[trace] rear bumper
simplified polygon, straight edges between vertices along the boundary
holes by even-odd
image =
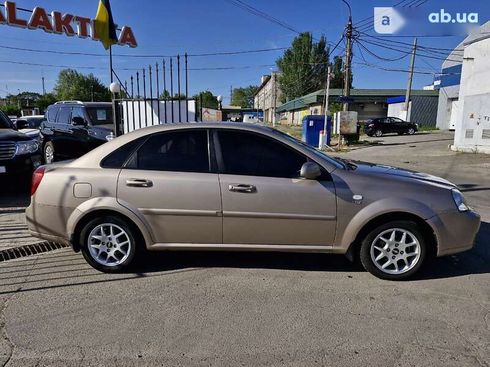
[[[471,210],[464,212],[455,211],[444,212],[427,220],[429,224],[433,228],[437,238],[438,245],[437,252],[437,256],[442,256],[449,255],[465,251],[471,249],[474,245],[475,240],[480,226],[480,218],[479,214]]]

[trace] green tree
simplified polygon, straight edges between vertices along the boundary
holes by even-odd
[[[8,105],[0,106],[0,110],[4,112],[6,114],[10,116],[20,116],[21,112],[19,107],[17,106],[19,105],[10,104],[6,104]]]
[[[60,72],[54,90],[56,97],[60,100],[102,101],[110,101],[111,97],[109,89],[105,86],[102,83],[99,79],[92,74],[84,75],[72,69],[65,69]]]
[[[235,106],[239,106],[243,108],[252,108],[254,104],[254,96],[258,88],[259,87],[251,85],[247,87],[238,88],[234,88],[232,94],[232,98],[231,105]]]
[[[332,72],[333,76],[330,84],[331,88],[343,88],[344,86],[344,65],[342,57],[338,56],[336,56],[333,61],[332,66]],[[352,70],[351,69],[350,76],[350,85],[352,89],[352,82],[353,78],[352,74]]]
[[[198,110],[201,108],[200,103],[202,99],[202,108],[207,108],[216,109],[218,108],[218,104],[217,97],[212,94],[213,93],[208,90],[204,91],[202,91],[191,98],[195,99],[197,101],[196,105]]]
[[[279,81],[283,95],[283,101],[290,100],[320,89],[324,86],[329,56],[325,37],[322,36],[318,42],[314,42],[311,34],[305,32],[297,36],[293,41],[291,47],[284,52],[283,56],[276,61],[276,63],[280,71]]]
[[[42,113],[46,110],[49,105],[54,104],[57,100],[56,96],[54,94],[50,93],[46,93],[45,95],[40,96],[38,100],[36,102],[36,107],[38,107],[40,111],[40,113]]]

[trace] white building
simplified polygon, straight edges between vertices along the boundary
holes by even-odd
[[[464,52],[458,101],[459,101],[459,106],[456,117],[455,136],[454,144],[451,149],[459,151],[487,153],[490,154],[490,42],[490,22],[488,22],[475,32],[471,34],[463,44]]]
[[[278,74],[273,72],[271,75],[266,75],[262,76],[261,80],[261,84],[258,89],[254,97],[254,109],[258,110],[262,110],[264,113],[264,121],[274,123],[276,120],[276,108],[281,104],[281,100],[282,94],[278,80]]]

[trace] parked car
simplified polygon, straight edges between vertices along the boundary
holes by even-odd
[[[380,137],[385,134],[392,133],[397,133],[400,135],[405,134],[414,135],[418,130],[418,124],[416,123],[408,122],[396,117],[387,117],[385,118],[377,118],[368,120],[365,124],[365,133],[369,136],[373,136]]]
[[[91,102],[69,101],[60,101],[48,107],[45,116],[45,121],[41,123],[40,132],[41,130],[43,158],[45,163],[51,163],[56,161],[77,158],[113,138],[114,127],[112,111],[112,104],[109,102]]]
[[[369,272],[381,278],[397,280],[414,275],[431,255],[447,255],[471,249],[480,224],[480,216],[469,207],[455,185],[442,178],[401,169],[334,158],[274,129],[255,124],[226,123],[186,123],[161,125],[137,130],[105,144],[74,161],[43,166],[34,172],[31,204],[26,212],[29,229],[34,236],[71,245],[75,251],[81,251],[88,263],[97,269],[107,272],[121,271],[129,266],[137,254],[144,250],[233,250],[315,252],[346,254],[351,259],[358,257]]]
[[[21,132],[33,138],[38,138],[40,133],[40,125],[45,119],[44,115],[34,115],[30,116],[23,116],[17,119],[15,123],[16,128]]]
[[[41,158],[38,139],[34,139],[23,133],[17,130],[13,123],[6,114],[0,111],[0,183],[5,182],[4,177],[11,177],[27,176],[25,182],[29,184],[32,171],[41,165]],[[25,181],[21,181],[16,182],[20,184]]]

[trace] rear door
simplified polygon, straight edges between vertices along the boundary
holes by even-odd
[[[57,113],[55,125],[54,123],[53,128],[54,136],[53,138],[55,149],[56,154],[64,159],[74,157],[74,150],[72,144],[72,139],[70,130],[71,111],[71,107],[67,106],[61,106],[59,112]]]
[[[388,117],[386,118],[381,119],[381,124],[382,132],[385,133],[390,133],[394,132],[394,128],[392,119]]]
[[[118,201],[123,205],[142,214],[150,225],[156,243],[199,243],[222,244],[221,200],[218,175],[213,169],[209,154],[208,133],[207,129],[181,129],[175,131],[163,132],[150,136],[133,155],[125,168],[121,170],[118,180]]]
[[[292,245],[306,245],[321,246],[332,245],[335,236],[336,218],[336,199],[334,186],[327,172],[322,179],[310,180],[299,178],[299,171],[308,158],[301,153],[278,141],[260,134],[235,130],[226,130],[218,129],[215,134],[218,159],[220,167],[220,182],[223,210],[223,242],[227,244],[247,244]]]

